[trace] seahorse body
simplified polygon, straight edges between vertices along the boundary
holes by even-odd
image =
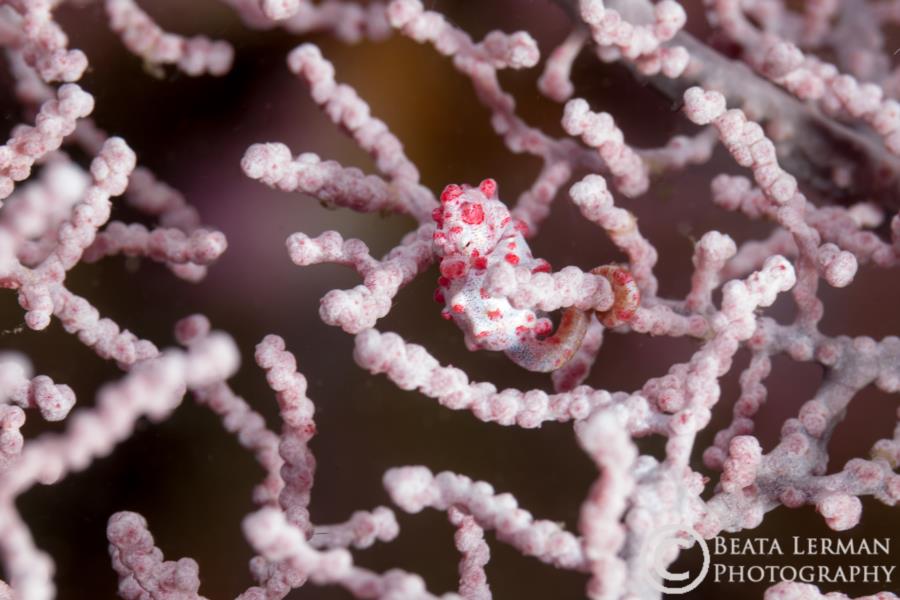
[[[527,229],[524,223],[512,218],[506,206],[496,197],[497,184],[489,178],[476,187],[448,185],[441,196],[441,207],[435,210],[433,215],[438,227],[434,234],[434,246],[441,259],[436,301],[446,305],[441,315],[455,321],[463,331],[467,347],[471,350],[484,349],[504,352],[515,363],[531,371],[548,372],[557,369],[567,362],[580,347],[590,320],[589,313],[573,308],[565,309],[555,333],[551,321],[532,310],[513,307],[507,298],[492,296],[488,293],[485,280],[489,267],[504,261],[515,266],[526,267],[533,272],[550,272],[550,263],[533,257],[523,234]],[[599,316],[612,322],[626,320],[637,306],[633,302],[640,299],[630,275],[622,266],[598,267],[613,284],[618,306],[620,294],[632,307],[619,306]]]

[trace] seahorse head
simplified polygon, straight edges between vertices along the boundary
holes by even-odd
[[[434,210],[433,217],[437,225],[433,240],[436,252],[443,257],[458,257],[467,263],[480,257],[487,257],[498,244],[511,218],[508,209],[497,197],[497,183],[491,179],[485,179],[478,187],[462,186],[452,184],[447,186],[441,195],[441,206]]]

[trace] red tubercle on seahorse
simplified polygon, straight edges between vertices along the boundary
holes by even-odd
[[[467,202],[461,206],[462,220],[464,222],[471,225],[478,225],[483,223],[485,217],[483,209],[480,204]]]
[[[552,271],[552,267],[550,263],[543,259],[537,259],[537,266],[533,267],[531,272],[534,273],[542,273],[540,272],[549,273]]]
[[[467,272],[467,263],[462,260],[454,260],[452,261],[442,261],[440,268],[441,275],[450,280],[462,277]]]
[[[497,182],[493,179],[489,178],[484,180],[480,183],[479,188],[484,195],[487,199],[492,199],[496,197],[497,189]]]
[[[454,184],[450,184],[445,187],[440,197],[441,202],[445,204],[452,201],[457,199],[463,193],[463,189],[458,185]]]

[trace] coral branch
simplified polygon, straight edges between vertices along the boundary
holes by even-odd
[[[17,128],[10,139],[4,146],[0,146],[0,200],[7,197],[13,192],[14,182],[23,180],[27,178],[35,161],[58,149],[65,137],[74,131],[77,119],[87,117],[94,109],[94,98],[75,84],[68,84],[60,87],[55,98],[44,103],[36,117],[35,127],[25,126]]]
[[[577,388],[571,392],[548,394],[539,390],[522,391],[513,389],[498,391],[494,385],[486,382],[471,382],[462,370],[452,367],[444,367],[420,345],[405,343],[398,335],[370,329],[357,334],[354,357],[359,366],[374,374],[385,373],[400,389],[417,389],[426,396],[437,399],[440,404],[454,410],[468,410],[481,420],[506,425],[518,425],[525,428],[536,428],[546,421],[566,421],[585,418],[595,407],[611,402],[611,397],[607,391]]]
[[[52,569],[50,559],[35,548],[25,525],[15,511],[12,504],[16,497],[37,483],[50,484],[63,478],[71,471],[83,470],[96,458],[110,453],[115,445],[129,436],[138,418],[145,416],[154,420],[162,420],[180,403],[185,387],[203,386],[228,377],[237,368],[238,356],[232,340],[223,334],[212,335],[185,354],[172,351],[133,367],[131,373],[118,383],[103,389],[99,395],[96,408],[77,411],[64,434],[45,436],[27,444],[18,460],[0,476],[0,552],[5,558],[11,582],[17,594],[24,598],[43,600],[53,597],[54,587],[50,578]]]
[[[168,596],[196,600],[205,600],[198,592],[200,584],[198,573],[199,569],[197,562],[189,558],[183,558],[177,561],[162,561],[162,552],[154,546],[154,540],[147,528],[146,520],[138,514],[130,512],[120,512],[110,516],[107,531],[113,567],[119,576],[118,594],[125,600],[138,600],[149,597]]]
[[[581,541],[558,524],[547,520],[534,520],[529,512],[519,507],[515,499],[509,494],[495,494],[492,486],[484,482],[474,482],[469,478],[449,472],[444,472],[434,475],[425,467],[403,467],[390,470],[384,475],[384,484],[393,501],[404,510],[411,513],[416,513],[427,507],[439,510],[462,509],[469,513],[478,525],[485,529],[496,531],[498,540],[508,543],[527,556],[533,556],[542,561],[565,569],[586,570],[589,561],[582,551]]]
[[[459,568],[460,579],[459,594],[466,600],[490,600],[492,596],[483,566],[490,560],[490,550],[484,539],[484,530],[476,523],[474,518],[458,508],[454,506],[448,509],[448,516],[450,521],[457,529],[454,539],[457,548],[462,555]]]
[[[334,263],[354,270],[361,284],[324,293],[319,306],[321,320],[354,336],[353,359],[363,370],[486,422],[532,430],[554,420],[570,430],[595,467],[595,480],[581,500],[577,535],[522,508],[514,496],[462,475],[418,465],[390,468],[382,478],[388,496],[403,512],[446,511],[460,556],[458,591],[442,599],[488,600],[488,530],[518,553],[584,576],[589,599],[660,598],[651,576],[678,558],[676,545],[657,553],[660,534],[713,536],[755,528],[776,508],[812,507],[834,532],[859,525],[866,496],[891,508],[900,501],[900,425],[870,441],[871,451],[834,468],[836,430],[863,389],[900,393],[900,338],[834,335],[819,328],[827,310],[859,310],[848,294],[819,293],[820,279],[835,288],[868,284],[856,272],[900,266],[900,215],[894,213],[900,169],[900,75],[888,53],[900,2],[706,0],[706,23],[685,24],[703,13],[673,0],[556,0],[573,20],[544,65],[536,88],[551,100],[523,108],[522,113],[544,110],[565,134],[557,138],[525,121],[499,72],[536,67],[542,55],[529,31],[488,31],[480,41],[420,0],[223,0],[249,27],[303,36],[285,60],[325,116],[372,160],[374,174],[274,142],[251,145],[230,169],[277,190],[313,196],[323,204],[366,213],[392,213],[391,227],[414,224],[380,259],[363,242],[335,232],[290,234],[286,251],[297,267]],[[146,417],[155,423],[169,417],[188,390],[261,466],[242,531],[256,555],[249,563],[254,582],[238,600],[279,600],[308,583],[339,586],[358,599],[433,600],[421,576],[396,569],[380,574],[355,565],[354,551],[395,539],[401,531],[392,508],[355,509],[343,523],[321,524],[316,521],[316,408],[286,339],[267,334],[253,355],[276,399],[281,426],[270,428],[256,399],[244,400],[226,380],[239,366],[237,346],[199,313],[177,322],[174,336],[186,349],[163,351],[106,317],[69,286],[82,285],[76,266],[114,255],[146,257],[163,263],[178,277],[196,282],[228,248],[224,233],[201,223],[199,211],[142,165],[124,139],[107,134],[92,116],[95,98],[76,83],[88,67],[86,54],[72,49],[55,9],[79,0],[0,0],[0,44],[8,57],[11,88],[25,115],[0,148],[0,282],[25,310],[1,335],[40,335],[56,316],[62,329],[127,373],[101,389],[94,406],[73,411],[75,392],[33,371],[21,353],[0,354],[0,571],[0,600],[48,600],[55,595],[54,562],[37,547],[17,505],[35,484],[52,485],[107,455]],[[323,31],[347,42],[384,39],[394,31],[433,48],[469,81],[505,148],[536,158],[526,181],[505,170],[521,194],[507,206],[493,178],[474,186],[450,184],[437,197],[436,178],[481,168],[476,154],[435,162],[410,151],[305,36]],[[108,522],[109,549],[122,598],[202,598],[197,560],[165,561],[142,515],[117,511]],[[166,32],[133,0],[104,0],[110,29],[156,73],[167,63],[190,75],[227,75],[235,56],[230,43]],[[432,330],[398,293],[435,265],[438,278],[431,318],[452,320],[461,330],[449,340],[473,350],[501,351],[518,366],[552,375],[534,389],[501,389],[440,361]],[[768,376],[779,359],[815,363],[823,377],[768,451],[756,432],[763,402],[780,399]],[[588,378],[596,362],[656,369],[667,353],[644,349],[647,336],[683,337],[689,356],[624,391],[607,391]],[[621,69],[596,69],[596,60],[619,65],[669,95],[674,105],[629,98],[610,105],[607,94],[622,94]],[[767,589],[766,600],[847,598],[806,583],[782,582]],[[672,242],[690,236],[694,244],[689,286],[672,279],[683,257]],[[57,432],[30,438],[25,411],[39,411],[46,421],[69,421]],[[719,402],[733,416],[706,448],[697,448]],[[457,118],[456,99],[431,105],[463,136],[475,129]],[[737,398],[728,397],[721,380],[748,354]],[[119,196],[140,215],[140,224],[110,219]],[[579,212],[612,247],[567,227]],[[747,176],[731,174],[713,152],[717,140]],[[611,357],[617,336],[628,336],[637,357]],[[414,343],[374,328],[389,315]],[[422,93],[414,73],[402,72],[403,93]],[[790,290],[795,309],[765,311]],[[522,8],[517,23],[544,16],[537,5]],[[565,187],[577,211],[553,209]],[[555,269],[532,252],[571,258]],[[410,149],[444,144],[421,136]],[[699,452],[715,480],[695,469]],[[229,291],[248,282],[224,274]],[[634,440],[650,435],[663,441],[648,447]],[[92,69],[90,86],[110,85]],[[634,205],[617,207],[612,189]],[[128,305],[129,320],[149,307]],[[763,222],[754,230],[739,227],[751,219]],[[662,118],[642,113],[657,105]]]
[[[197,76],[207,72],[213,75],[222,75],[229,71],[233,60],[234,51],[229,43],[221,41],[213,41],[203,35],[189,38],[163,31],[145,12],[140,9],[134,0],[105,0],[105,6],[112,30],[119,34],[127,48],[150,64],[173,64],[188,75]]]

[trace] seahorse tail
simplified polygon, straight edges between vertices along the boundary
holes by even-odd
[[[539,372],[550,372],[560,368],[577,352],[581,345],[587,330],[590,318],[587,312],[574,308],[566,308],[563,313],[559,326],[551,336],[541,339],[533,337],[524,340],[505,351],[507,356],[516,364],[530,371]]]
[[[608,311],[596,311],[599,320],[606,327],[611,328],[626,323],[631,320],[640,304],[640,291],[630,271],[624,266],[611,264],[598,267],[592,270],[593,274],[604,276],[610,282],[614,296],[613,306]]]

